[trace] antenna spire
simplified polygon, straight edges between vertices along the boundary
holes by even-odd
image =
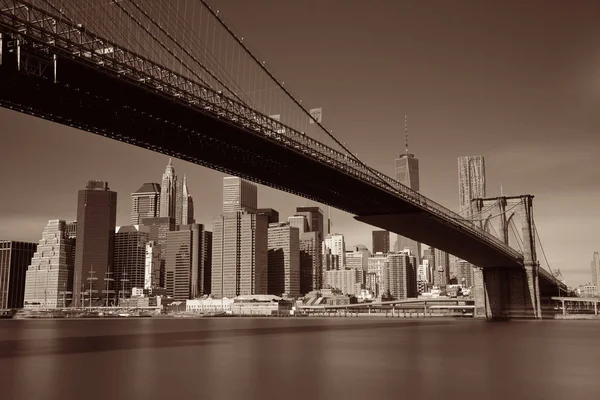
[[[405,149],[405,153],[408,154],[408,136],[407,119],[407,115],[405,114]]]

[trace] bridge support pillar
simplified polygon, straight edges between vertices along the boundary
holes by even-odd
[[[534,319],[541,318],[541,310],[537,277],[537,268],[527,268],[523,269],[498,267],[490,268],[476,268],[474,272],[474,283],[475,317],[493,320],[513,318],[525,318]]]

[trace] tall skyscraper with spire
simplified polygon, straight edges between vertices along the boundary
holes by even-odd
[[[413,190],[418,192],[420,190],[419,177],[419,162],[415,155],[409,153],[408,141],[407,117],[405,114],[405,152],[396,158],[395,163],[395,179],[399,182]],[[401,235],[397,235],[397,239],[394,250],[397,251],[402,251],[406,248],[410,249],[412,253],[416,258],[418,263],[420,262],[421,254],[421,244],[411,239],[405,237]]]
[[[183,181],[177,181],[176,206],[175,204],[176,211],[175,218],[176,225],[186,225],[194,223],[194,217],[193,200],[188,188],[187,183],[187,176],[184,174]]]
[[[163,173],[160,196],[160,217],[165,217],[176,218],[177,189],[177,178],[175,174],[175,170],[172,164],[172,159],[170,158],[164,174]]]

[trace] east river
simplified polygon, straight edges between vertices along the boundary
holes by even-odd
[[[312,318],[266,319],[218,318],[208,319],[145,319],[63,320],[0,320],[0,400],[50,399],[76,400],[155,399],[276,399],[280,400],[427,399],[600,399],[600,321],[516,321],[495,323],[470,320],[353,319],[349,318],[325,319]]]

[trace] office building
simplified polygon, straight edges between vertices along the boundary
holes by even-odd
[[[36,250],[37,244],[33,243],[14,241],[0,240],[0,309],[17,308],[22,308],[24,303],[24,296],[26,276],[27,269]]]
[[[240,295],[267,294],[268,234],[268,224],[266,215],[249,214],[244,212],[225,213],[213,221],[213,236],[211,294],[216,297],[234,297]]]
[[[336,270],[345,269],[340,263],[341,259],[339,255],[332,254],[331,249],[325,248],[322,247],[323,271]]]
[[[462,286],[466,288],[472,287],[473,283],[473,266],[467,261],[461,259],[457,257],[450,257],[450,281]]]
[[[206,295],[210,294],[212,286],[211,282],[212,276],[212,260],[213,238],[213,232],[205,230],[203,232],[203,259],[202,263],[203,278],[201,284],[201,294]]]
[[[194,214],[194,206],[193,199],[189,191],[187,183],[187,177],[185,174],[182,181],[177,180],[176,185],[177,189],[176,193],[175,212],[175,221],[176,225],[187,225],[195,223]]]
[[[445,287],[449,283],[450,275],[450,265],[449,254],[442,250],[438,249],[434,249],[434,263],[433,274],[432,276],[434,285],[440,287]]]
[[[75,305],[82,305],[85,297],[86,305],[93,304],[104,304],[104,279],[109,278],[113,265],[114,243],[116,223],[117,193],[109,190],[108,183],[101,181],[89,181],[85,189],[78,192],[77,225],[73,295]]]
[[[419,175],[419,161],[414,154],[409,154],[408,143],[408,136],[406,123],[407,119],[405,115],[405,152],[397,157],[395,161],[395,180],[416,192],[419,192],[420,188]],[[421,253],[421,244],[411,239],[398,234],[394,248],[395,252],[402,251],[406,248],[410,249],[412,253],[416,258],[417,263],[420,263]]]
[[[178,231],[172,231],[167,233],[166,270],[166,285],[167,295],[172,297],[176,300],[183,300],[192,299],[201,296],[203,292],[204,269],[203,271],[205,256],[203,253],[205,248],[203,241],[206,238],[204,234],[204,226],[200,224],[181,225]]]
[[[223,214],[213,222],[213,242],[212,257],[211,294],[216,297],[233,297],[241,295],[267,294],[268,284],[267,272],[268,256],[268,215],[257,215],[257,187],[252,183],[237,177],[224,177],[223,182]]]
[[[345,295],[353,295],[357,296],[360,295],[363,285],[362,284],[362,271],[353,269],[349,269],[345,270],[330,270],[324,272],[324,287],[330,289],[338,289]]]
[[[175,230],[175,219],[168,217],[159,217],[157,218],[153,218],[143,219],[142,224],[145,226],[149,227],[149,241],[154,241],[159,246],[160,254],[160,259],[159,278],[158,287],[165,288],[165,270],[166,248],[167,233]]]
[[[172,159],[170,158],[162,177],[160,188],[159,217],[176,219],[177,195],[177,179],[174,168],[172,164]]]
[[[144,183],[137,191],[131,194],[131,216],[130,225],[138,225],[142,223],[143,219],[159,217],[160,207],[161,186],[157,183]]]
[[[304,295],[314,290],[318,290],[322,288],[322,268],[321,245],[319,239],[319,232],[305,232],[300,234],[300,293]]]
[[[225,177],[223,180],[223,214],[236,212],[257,213],[257,186],[253,183],[237,177]]]
[[[279,296],[286,294],[291,297],[298,297],[300,294],[300,252],[299,247],[300,243],[299,230],[287,224],[271,223],[268,229],[268,288],[267,293],[273,295]]]
[[[368,267],[367,278],[372,280],[367,282],[367,289],[371,290],[375,293],[376,297],[381,298],[381,295],[385,293],[389,290],[389,285],[387,273],[387,253],[374,253],[368,260]]]
[[[598,282],[599,284],[598,278],[600,274],[600,256],[599,252],[595,252],[594,251],[593,256],[591,263],[591,272],[592,280],[591,284],[594,286],[598,287]]]
[[[279,212],[271,208],[259,208],[256,213],[260,215],[266,215],[268,219],[268,223],[270,224],[279,222]]]
[[[325,239],[323,246],[323,254],[326,254],[328,252],[325,250],[329,250],[330,254],[334,255],[339,257],[339,269],[343,269],[346,265],[345,260],[345,255],[346,251],[345,246],[344,236],[341,234],[335,233],[337,234],[328,234]]]
[[[308,232],[319,232],[318,241],[325,241],[324,221],[324,217],[323,212],[319,207],[297,207],[295,215],[298,216],[305,216],[307,221],[308,227]]]
[[[486,187],[485,166],[484,157],[480,156],[466,156],[458,158],[459,193],[459,213],[464,216],[468,217],[472,215],[471,206],[471,200],[477,198],[485,198],[486,194]]]
[[[68,238],[67,226],[64,220],[50,220],[44,230],[26,273],[24,303],[24,308],[49,308],[66,307],[68,298],[70,304],[73,280],[74,260],[73,255],[74,251],[73,240]]]
[[[376,230],[372,232],[372,249],[373,253],[382,253],[387,254],[390,250],[390,243],[389,241],[390,235],[389,231],[383,230]]]
[[[76,238],[77,228],[77,221],[67,221],[65,225],[66,235],[67,238],[74,239]]]
[[[409,298],[413,298],[417,296],[416,258],[408,251],[404,252],[396,252],[388,254],[387,267],[388,273],[389,294],[395,299],[399,300]]]
[[[160,286],[161,249],[157,242],[153,241],[148,241],[145,248],[144,277],[144,289],[154,289]]]
[[[368,260],[371,255],[369,251],[366,246],[362,245],[357,245],[359,246],[354,246],[347,250],[345,254],[346,268],[355,269],[363,271],[366,273],[368,269]]]
[[[289,225],[298,229],[300,234],[306,233],[310,232],[310,230],[306,216],[302,215],[294,215],[296,216],[292,216],[288,217],[288,221]],[[317,239],[318,237],[318,232],[316,232],[317,234]]]
[[[118,292],[118,299],[130,297],[132,288],[141,288],[145,287],[146,279],[146,247],[149,241],[150,231],[149,227],[142,225],[134,225],[130,226],[116,227],[114,252],[114,256],[113,260],[114,264],[113,274],[114,284],[112,290]]]

